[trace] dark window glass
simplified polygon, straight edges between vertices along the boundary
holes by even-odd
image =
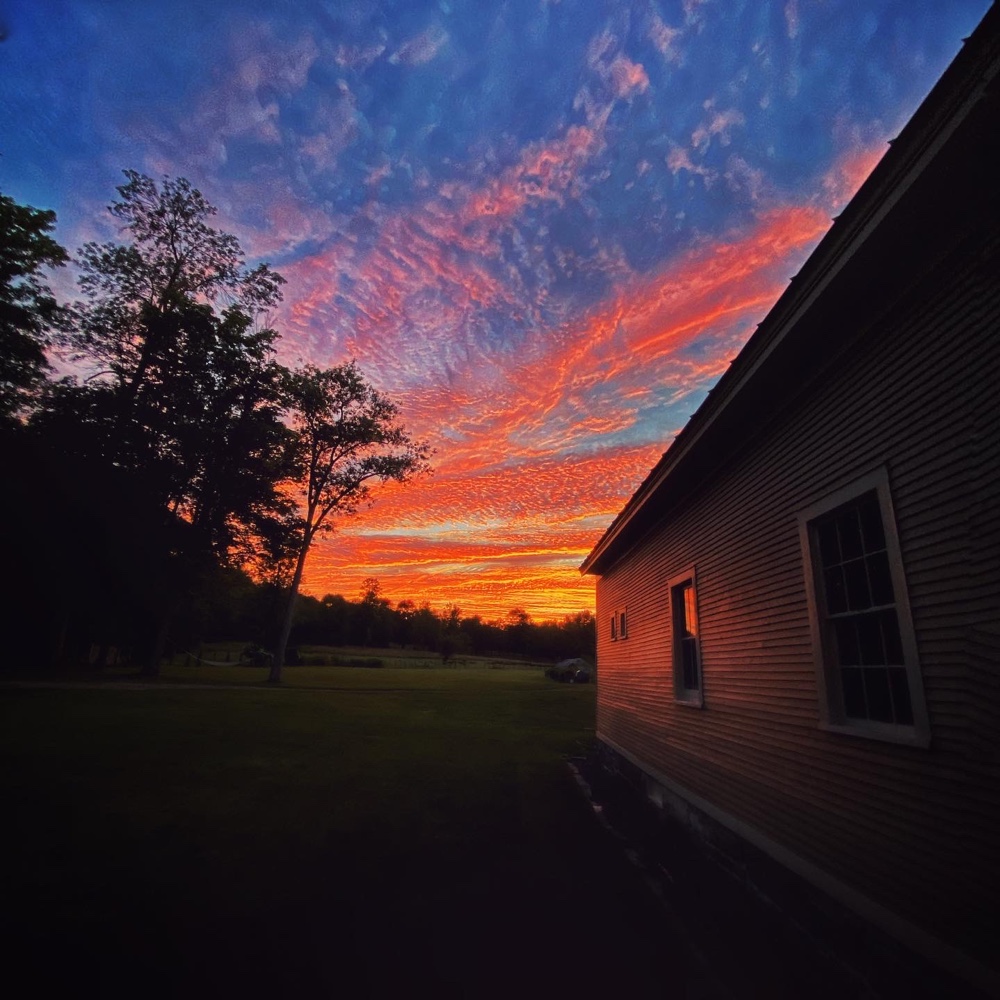
[[[845,563],[843,567],[847,593],[847,603],[850,610],[864,610],[871,607],[871,596],[869,591],[867,574],[864,559],[858,559]]]
[[[885,661],[885,655],[882,640],[882,632],[880,620],[878,615],[865,615],[854,618],[857,629],[861,663],[866,666],[883,665]]]
[[[868,556],[866,559],[873,605],[879,605],[893,604],[894,600],[894,594],[889,564],[888,555],[884,550]]]
[[[868,705],[868,716],[871,720],[890,723],[894,721],[889,679],[887,670],[877,668],[864,670],[864,679]]]
[[[896,612],[893,608],[880,612],[880,618],[885,648],[885,663],[891,665],[902,665],[904,661],[900,631]]]
[[[826,590],[827,609],[830,614],[838,614],[848,610],[847,590],[845,585],[843,571],[840,566],[835,566],[826,570],[824,574]]]
[[[682,676],[684,690],[699,690],[699,683],[697,659],[697,647],[694,638],[685,638],[682,642],[682,659],[683,663]]]
[[[845,560],[860,557],[863,553],[860,525],[856,510],[850,509],[836,518],[840,541],[842,557]]]
[[[817,520],[813,527],[818,547],[824,586],[824,613],[835,650],[845,717],[912,726],[912,708],[884,527],[877,492],[873,491]]]
[[[852,618],[838,619],[834,622],[839,664],[843,666],[860,665],[861,661],[855,623]]]
[[[675,662],[675,668],[679,676],[680,688],[685,691],[700,691],[700,673],[698,659],[698,627],[695,602],[695,593],[692,581],[686,581],[672,588],[671,595],[672,618],[675,637],[675,654],[679,662]]]
[[[626,612],[620,612],[619,629],[620,638],[627,638],[627,629]]]
[[[849,718],[867,718],[867,712],[863,676],[863,670],[859,668],[846,668],[841,671],[845,716]]]
[[[860,502],[859,512],[865,551],[872,552],[882,549],[886,546],[880,507],[876,493],[872,492],[866,495]]]
[[[908,678],[905,668],[895,667],[887,671],[894,708],[895,720],[898,724],[913,725],[913,716],[909,690]]]
[[[822,562],[824,566],[829,566],[840,562],[840,554],[835,521],[829,520],[818,526],[817,531]]]

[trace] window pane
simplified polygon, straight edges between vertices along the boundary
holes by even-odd
[[[846,668],[841,671],[845,716],[849,718],[867,718],[867,713],[862,672],[861,668]]]
[[[882,640],[882,633],[880,620],[878,615],[865,615],[856,617],[857,629],[861,662],[865,665],[880,665],[886,663]]]
[[[683,664],[683,687],[688,690],[699,690],[699,685],[697,658],[697,650],[696,639],[684,639],[682,646]]]
[[[847,593],[842,570],[838,565],[825,571],[824,577],[826,589],[827,610],[829,614],[838,614],[848,610],[847,599]]]
[[[865,669],[864,676],[865,686],[868,702],[869,718],[875,721],[894,722],[888,672],[885,668]]]
[[[910,725],[913,723],[913,718],[907,673],[904,668],[898,667],[887,670],[893,703],[896,724]]]
[[[858,559],[845,563],[843,567],[847,593],[847,602],[850,610],[864,610],[872,606],[871,597],[868,585],[868,579],[864,559]]]
[[[897,616],[895,609],[890,609],[880,613],[880,620],[885,650],[885,663],[895,665],[904,665],[904,659]]]
[[[695,596],[693,587],[689,582],[683,586],[684,598],[684,627],[687,635],[696,636],[698,631],[697,626],[695,607]]]
[[[855,622],[851,617],[847,619],[837,619],[834,624],[839,666],[861,665],[861,661]]]
[[[620,612],[619,621],[619,634],[621,638],[627,638],[627,625],[626,612]]]
[[[873,492],[865,496],[860,503],[859,513],[865,550],[871,552],[885,548],[885,539],[880,509],[877,494]]]
[[[893,604],[894,596],[888,557],[886,551],[881,551],[868,556],[866,560],[870,585],[872,593],[872,601],[874,605]]]
[[[903,726],[913,726],[914,712],[910,687],[912,664],[908,669],[903,648],[891,559],[898,556],[887,535],[879,490],[872,489],[809,524],[813,558],[822,583],[817,578],[817,602],[824,631],[824,655],[828,666],[834,666],[840,683],[839,698],[834,697],[834,716],[840,720],[867,720]]]
[[[840,562],[840,553],[835,521],[827,520],[816,527],[823,567],[827,567]]]
[[[863,554],[860,524],[856,510],[852,508],[837,516],[837,521],[842,557],[845,560],[858,557]]]

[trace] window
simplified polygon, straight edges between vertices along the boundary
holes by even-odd
[[[878,470],[800,515],[800,531],[804,546],[824,724],[828,727],[903,742],[926,743],[928,732],[920,675],[885,470]]]
[[[695,578],[693,570],[672,580],[669,585],[669,595],[673,642],[672,661],[675,695],[678,701],[699,706],[703,705],[701,661]]]
[[[628,638],[627,619],[626,610],[615,610],[610,617],[610,638],[613,642],[619,639],[624,639]]]

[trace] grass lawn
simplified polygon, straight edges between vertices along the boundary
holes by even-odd
[[[593,688],[554,684],[528,671],[292,668],[280,690],[257,686],[264,673],[250,668],[199,668],[172,668],[157,686],[61,688],[0,687],[0,793],[3,809],[2,935],[6,978],[29,974],[33,996],[54,986],[102,995],[175,996],[385,996],[416,991],[448,996],[557,995],[682,996],[689,960],[671,941],[671,930],[612,841],[595,823],[569,776],[564,760],[584,747],[592,733]],[[177,686],[192,673],[204,687]]]

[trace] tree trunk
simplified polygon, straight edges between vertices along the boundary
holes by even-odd
[[[148,678],[155,678],[159,677],[161,662],[166,644],[173,609],[165,609],[158,614],[153,640],[142,665],[140,672],[141,676]]]
[[[281,674],[293,620],[297,596],[311,539],[306,538],[298,556],[292,582],[289,589],[289,594],[278,642],[274,652],[268,679],[269,683],[278,684],[281,680]]]

